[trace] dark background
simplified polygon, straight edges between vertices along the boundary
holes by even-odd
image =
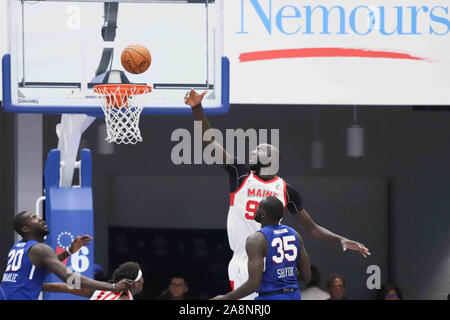
[[[359,160],[346,156],[346,128],[353,122],[353,107],[320,107],[319,136],[325,146],[325,161],[323,170],[311,169],[310,148],[315,136],[316,107],[232,105],[230,114],[210,117],[211,124],[223,131],[228,128],[279,129],[282,162],[279,175],[296,188],[302,196],[305,208],[316,222],[334,232],[363,243],[372,251],[372,256],[366,260],[354,252],[342,252],[338,246],[320,243],[304,235],[305,243],[313,264],[318,266],[323,278],[322,287],[330,274],[337,272],[343,274],[347,281],[347,290],[349,299],[373,299],[376,293],[366,288],[367,266],[380,265],[383,283],[394,282],[400,286],[406,299],[445,299],[450,291],[449,193],[450,133],[448,129],[450,114],[446,108],[418,110],[408,107],[358,107],[358,122],[365,130],[365,156]],[[229,196],[227,173],[215,165],[173,165],[170,158],[171,150],[176,143],[170,140],[171,134],[177,128],[193,129],[192,116],[150,116],[141,118],[141,129],[144,141],[134,146],[116,146],[114,155],[99,155],[97,141],[100,118],[83,135],[82,147],[92,149],[95,220],[95,259],[109,275],[121,262],[132,260],[140,262],[143,267],[146,289],[140,299],[149,299],[166,288],[171,274],[181,271],[187,275],[190,291],[200,299],[228,291],[227,266],[231,255],[225,230]],[[0,252],[3,264],[13,237],[10,227],[13,213],[14,155],[14,116],[0,111],[0,149],[2,153],[0,171],[1,207],[0,226],[2,232]],[[60,120],[59,116],[44,115],[44,155],[57,146],[55,127]],[[288,216],[283,222],[303,231],[292,217]]]

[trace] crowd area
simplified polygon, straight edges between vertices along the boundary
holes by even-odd
[[[324,286],[321,280],[321,276],[318,268],[314,264],[311,268],[312,279],[308,285],[299,282],[299,287],[302,288],[301,293],[302,300],[350,300],[347,295],[346,280],[343,275],[336,273],[329,276]],[[201,300],[205,298],[196,296],[192,291],[196,283],[188,279],[190,278],[181,273],[177,273],[172,275],[168,281],[167,286],[160,289],[158,293],[149,295],[144,293],[139,296],[135,296],[137,300],[141,299],[152,300]],[[403,300],[402,290],[395,284],[386,284],[374,292],[373,300]],[[106,280],[102,268],[96,264],[95,273],[96,280]],[[152,281],[152,279],[147,278],[148,283]],[[229,290],[226,287],[224,291]]]

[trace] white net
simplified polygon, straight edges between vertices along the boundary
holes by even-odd
[[[142,137],[139,127],[140,116],[147,96],[151,91],[151,87],[129,85],[125,86],[115,86],[113,87],[105,85],[106,86],[96,86],[94,90],[102,99],[102,108],[105,115],[105,119],[107,132],[107,136],[105,140],[110,143],[114,142],[118,144],[135,144],[142,141]]]

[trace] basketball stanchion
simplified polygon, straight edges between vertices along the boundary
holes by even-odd
[[[102,108],[105,115],[105,119],[107,132],[107,136],[105,140],[110,143],[114,142],[118,144],[135,144],[142,141],[142,137],[139,127],[139,122],[145,99],[152,90],[152,86],[131,84],[102,84],[94,87],[94,92],[102,99]]]

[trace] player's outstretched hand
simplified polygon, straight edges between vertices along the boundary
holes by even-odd
[[[225,300],[224,297],[224,295],[219,295],[215,297],[209,300]]]
[[[342,241],[341,239],[341,244],[343,251],[346,251],[348,249],[356,251],[359,251],[364,258],[366,258],[371,255],[368,248],[366,248],[363,244],[347,239],[343,239]]]
[[[123,279],[116,283],[115,290],[113,291],[117,292],[121,292],[126,291],[132,289],[134,283],[133,280],[127,279]]]
[[[188,92],[187,92],[184,98],[184,103],[192,107],[195,107],[201,104],[202,101],[207,92],[206,90],[199,94],[193,89],[192,89]]]
[[[69,249],[72,254],[76,252],[82,247],[90,244],[90,242],[94,239],[90,236],[88,235],[84,235],[80,236],[77,236],[76,238],[71,244],[69,248]]]

